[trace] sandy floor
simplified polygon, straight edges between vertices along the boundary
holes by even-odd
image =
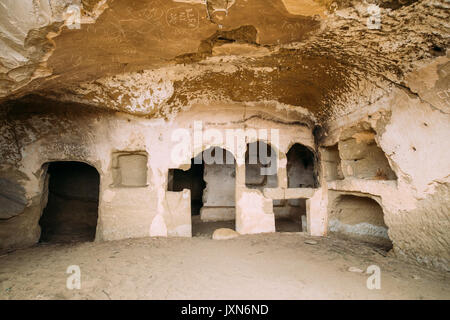
[[[16,251],[0,257],[0,299],[350,299],[450,299],[450,280],[449,275],[428,270],[396,260],[381,250],[348,240],[325,238],[316,239],[319,244],[311,245],[304,243],[309,237],[302,233],[275,233],[245,236],[226,241],[215,241],[206,237],[141,239],[96,243],[61,244],[49,245],[41,244],[35,247]],[[380,290],[368,290],[366,286],[367,274],[348,272],[349,266],[364,269],[373,264],[379,265],[382,273]],[[70,291],[66,287],[66,270],[69,265],[78,265],[81,269],[81,290]]]
[[[195,237],[211,237],[213,233],[216,229],[223,228],[229,228],[234,230],[235,228],[235,221],[230,221],[208,222],[203,222],[200,220],[200,216],[193,216],[192,219],[192,235]]]
[[[226,228],[235,229],[235,221],[206,222],[202,222],[200,219],[200,216],[192,216],[192,233],[194,237],[203,236],[210,237],[215,230],[221,228]],[[289,219],[276,219],[276,228],[277,232],[301,232],[301,223],[295,222]]]

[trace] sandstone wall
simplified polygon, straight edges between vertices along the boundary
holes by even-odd
[[[290,189],[291,195],[286,194],[286,161],[281,158],[278,170],[279,185],[275,190],[250,190],[245,187],[245,145],[258,139],[254,134],[256,129],[279,129],[279,138],[273,145],[283,157],[293,143],[301,143],[314,151],[314,141],[311,124],[313,117],[304,111],[287,118],[284,111],[277,111],[270,106],[246,106],[238,104],[197,105],[187,112],[181,112],[171,120],[142,118],[120,113],[100,110],[74,104],[69,105],[45,100],[36,102],[24,101],[5,112],[3,121],[8,124],[7,132],[2,136],[2,146],[0,179],[15,186],[17,191],[4,220],[0,219],[1,248],[6,249],[31,245],[38,241],[40,232],[38,222],[46,203],[47,194],[45,164],[54,161],[81,161],[95,167],[100,176],[99,208],[96,241],[153,236],[191,236],[190,193],[187,189],[181,192],[168,192],[168,169],[178,168],[187,169],[193,156],[212,146],[218,146],[231,151],[237,161],[235,194],[237,230],[242,233],[252,233],[274,231],[273,199],[306,197],[302,189]],[[226,137],[226,129],[240,129],[244,134],[244,149],[235,149],[231,140],[219,141],[217,132]],[[203,143],[196,145],[186,139],[186,133],[195,140],[196,121],[202,122]],[[307,189],[306,196],[311,198],[313,190]],[[212,203],[212,199],[206,196],[207,204]]]
[[[450,217],[449,213],[450,155],[450,107],[448,100],[442,99],[449,84],[447,73],[449,67],[448,58],[441,57],[410,74],[405,87],[399,86],[390,94],[370,105],[363,107],[329,123],[328,136],[324,138],[321,153],[323,170],[327,176],[328,189],[339,195],[348,194],[372,198],[382,206],[389,236],[393,243],[394,249],[398,256],[405,256],[435,267],[448,269],[450,256]],[[363,133],[371,130],[375,132],[376,145],[382,150],[390,167],[395,174],[377,175],[373,178],[363,175],[349,175],[346,151],[350,150],[343,147],[350,131],[355,141],[359,139],[359,145],[364,144]],[[329,198],[329,219],[335,218],[333,201]],[[372,168],[382,165],[386,169],[384,160],[373,163]],[[336,159],[336,142],[341,160]],[[343,171],[343,175],[336,174]]]

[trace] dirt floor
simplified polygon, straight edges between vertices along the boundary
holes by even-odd
[[[235,221],[204,222],[200,221],[200,216],[192,216],[192,235],[195,237],[201,236],[206,237],[211,236],[214,230],[221,228],[226,228],[235,229]],[[275,223],[277,233],[278,232],[301,232],[301,223],[294,221],[290,219],[277,219]]]
[[[223,228],[229,228],[234,230],[235,228],[235,220],[229,221],[207,222],[203,222],[200,220],[200,216],[192,216],[192,235],[195,237],[211,237],[213,233],[216,229]]]
[[[450,275],[437,272],[396,260],[383,250],[353,241],[333,238],[313,238],[318,242],[314,245],[305,243],[310,237],[303,233],[273,233],[243,236],[228,241],[215,241],[206,236],[190,238],[151,238],[104,242],[53,244],[40,244],[32,248],[18,250],[0,257],[0,299],[450,299]],[[349,272],[349,266],[364,270],[373,263],[381,267],[381,289],[368,290],[366,283],[369,274]],[[79,265],[81,272],[81,290],[68,290],[66,286],[67,276],[66,271],[69,265]]]

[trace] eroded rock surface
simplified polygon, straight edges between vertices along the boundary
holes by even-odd
[[[14,0],[3,4],[1,23],[5,26],[2,37],[9,45],[4,47],[1,61],[3,66],[3,81],[0,86],[3,99],[32,92],[72,101],[83,101],[89,104],[133,113],[153,116],[162,114],[159,110],[177,110],[195,99],[209,100],[254,101],[269,100],[306,108],[325,118],[344,113],[360,105],[373,103],[396,86],[404,86],[404,76],[426,59],[444,55],[448,41],[447,32],[448,4],[444,1],[380,2],[380,29],[368,29],[369,6],[358,1],[316,2],[312,0],[231,1],[207,1],[207,5],[201,1],[81,1],[81,29],[64,26],[71,19],[65,15],[69,1],[53,0],[46,4],[29,0],[20,7]],[[22,19],[30,22],[16,30]],[[214,19],[212,12],[220,15]]]
[[[329,0],[126,0],[4,0],[0,7],[0,250],[36,244],[40,235],[39,221],[47,201],[48,181],[45,166],[53,161],[80,161],[95,167],[100,174],[99,211],[96,240],[107,240],[152,236],[191,236],[190,191],[168,192],[168,172],[172,169],[188,169],[190,159],[213,144],[224,149],[232,149],[226,141],[206,142],[197,150],[189,149],[182,154],[188,163],[169,162],[174,142],[172,134],[179,128],[193,134],[196,121],[203,121],[203,131],[237,129],[244,131],[245,144],[257,141],[247,130],[279,129],[281,139],[272,146],[279,157],[274,184],[260,190],[246,188],[245,182],[245,150],[231,150],[237,161],[235,168],[236,192],[228,190],[226,194],[236,195],[227,218],[235,218],[238,231],[244,234],[275,231],[274,207],[303,199],[308,233],[312,235],[325,235],[329,229],[379,235],[390,243],[396,255],[443,269],[449,269],[450,253],[449,179],[450,121],[449,5],[447,0],[375,0],[371,1]],[[292,172],[287,155],[294,144],[300,144],[312,153],[310,183],[287,183]],[[339,213],[336,199],[343,196],[364,197],[377,203],[378,218],[361,215],[348,220]],[[137,156],[138,166],[128,166],[117,159],[121,156]],[[127,167],[135,173],[127,177]],[[216,189],[208,185],[208,195]]]

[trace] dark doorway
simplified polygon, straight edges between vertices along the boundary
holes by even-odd
[[[49,178],[48,187],[48,201],[40,220],[41,232],[40,242],[68,242],[93,241],[95,238],[98,216],[99,188],[100,178],[97,170],[93,167],[84,163],[78,162],[53,162],[48,164],[47,173]]]
[[[190,189],[191,195],[192,236],[210,236],[217,228],[235,228],[235,189],[236,163],[233,155],[228,151],[219,147],[212,147],[199,154],[191,160],[191,166],[189,170],[185,171],[178,169],[170,169],[168,179],[168,191],[180,192],[184,189]]]
[[[306,147],[300,144],[296,143],[290,149],[287,154],[287,168],[288,188],[313,188],[317,185],[316,181],[314,165],[315,161],[314,153]]]
[[[275,216],[275,226],[276,232],[307,232],[306,217],[306,199],[290,199],[288,200],[274,200],[273,202],[274,204],[273,209]]]
[[[203,191],[207,185],[203,179],[204,173],[204,163],[198,164],[194,163],[194,157],[191,161],[191,166],[189,170],[185,171],[178,169],[169,169],[168,191],[179,192],[183,191],[183,189],[187,189],[191,190],[191,212],[192,216],[196,216],[200,215],[200,210],[203,206]]]

